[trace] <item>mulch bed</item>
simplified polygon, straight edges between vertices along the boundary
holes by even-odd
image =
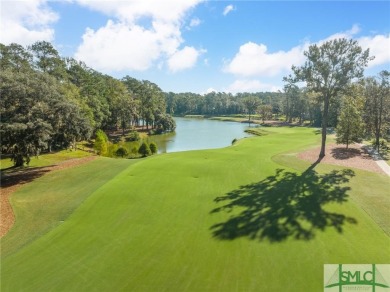
[[[343,145],[329,144],[326,146],[325,157],[320,161],[323,163],[343,166],[346,167],[361,169],[373,172],[384,174],[384,171],[379,167],[375,161],[367,152],[364,148],[359,145],[354,144],[350,145],[348,149]],[[317,161],[320,151],[320,147],[318,147],[299,153],[298,156],[301,160],[302,159],[309,161],[313,163]]]

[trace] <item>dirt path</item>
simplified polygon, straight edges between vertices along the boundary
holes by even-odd
[[[28,168],[19,170],[12,173],[8,174],[1,178],[0,199],[0,238],[2,237],[7,233],[14,223],[15,219],[13,211],[9,199],[11,195],[23,185],[32,181],[42,176],[51,171],[64,169],[69,168],[86,163],[95,159],[97,156],[89,156],[84,158],[67,160],[59,164],[45,167]]]
[[[321,161],[321,163],[332,164],[341,166],[361,169],[378,173],[385,174],[387,173],[379,167],[375,159],[371,156],[366,147],[359,145],[354,144],[349,146],[349,149],[346,149],[344,145],[328,144],[330,145],[326,145],[326,150],[325,157]],[[318,155],[320,151],[320,147],[318,147],[299,153],[298,156],[301,159],[307,160],[314,163],[318,159]]]

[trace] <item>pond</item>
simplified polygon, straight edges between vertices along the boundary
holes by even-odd
[[[231,145],[233,139],[240,139],[251,135],[244,132],[244,131],[248,126],[248,124],[233,122],[219,121],[206,119],[188,118],[175,118],[176,124],[176,129],[175,133],[171,133],[160,135],[150,137],[150,140],[154,141],[158,144],[159,153],[177,152],[181,151],[194,150],[209,149],[226,147]]]

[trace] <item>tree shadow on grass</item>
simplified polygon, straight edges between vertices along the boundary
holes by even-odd
[[[316,231],[323,231],[328,228],[333,228],[341,233],[346,222],[353,224],[358,223],[354,218],[326,210],[324,206],[329,203],[335,202],[341,204],[347,201],[349,187],[344,185],[355,173],[351,170],[347,169],[339,171],[335,170],[326,174],[319,174],[313,170],[318,161],[301,174],[285,171],[279,168],[275,174],[259,182],[243,186],[221,197],[217,197],[214,202],[226,204],[214,209],[210,213],[231,212],[231,217],[225,222],[217,223],[210,228],[214,237],[223,240],[231,240],[242,237],[273,242],[280,242],[292,238],[299,240],[309,240],[314,238]]]
[[[13,167],[5,170],[6,171],[1,171],[1,187],[4,188],[11,187],[15,185],[21,184],[25,184],[31,182],[49,172],[51,167],[50,165],[45,167],[32,167],[34,168],[20,167],[17,168]]]

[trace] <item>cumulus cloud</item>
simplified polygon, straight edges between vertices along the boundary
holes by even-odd
[[[173,22],[180,21],[190,9],[194,8],[198,4],[204,0],[171,0],[167,1],[155,0],[142,0],[120,1],[108,1],[110,0],[103,1],[75,0],[81,5],[89,8],[89,9],[101,12],[109,16],[113,16],[128,23],[133,23],[142,18],[147,17],[166,22]]]
[[[199,51],[192,47],[187,46],[180,50],[179,50],[172,55],[168,60],[168,65],[169,69],[171,72],[175,72],[187,69],[193,67],[196,63],[198,57],[202,51]]]
[[[354,24],[351,29],[346,31],[340,32],[333,34],[326,38],[316,43],[319,45],[320,45],[326,42],[326,41],[333,40],[341,38],[348,38],[346,39],[352,38],[361,31],[359,25],[355,24]]]
[[[127,69],[140,71],[148,69],[151,65],[153,61],[159,58],[161,50],[158,40],[158,35],[139,26],[134,26],[130,28],[124,24],[108,21],[107,25],[95,31],[89,28],[83,36],[83,41],[76,52],[75,57],[89,64],[93,65],[94,68],[105,71],[119,71]]]
[[[368,63],[368,67],[372,67],[385,64],[390,62],[390,34],[386,35],[381,35],[369,36],[358,38],[358,41],[364,50],[365,49],[370,48],[370,56],[375,56],[375,59]]]
[[[192,19],[191,19],[190,23],[190,27],[195,27],[200,25],[201,24],[201,20],[198,18],[194,18]]]
[[[234,10],[234,6],[230,4],[231,5],[229,5],[224,8],[223,15],[225,16]]]
[[[303,64],[305,60],[303,53],[313,43],[307,42],[292,48],[286,51],[281,50],[274,52],[269,52],[265,44],[258,43],[248,42],[240,46],[239,50],[231,60],[225,61],[225,65],[222,71],[244,77],[256,76],[259,77],[270,77],[275,76],[289,72],[292,65],[298,66]],[[390,62],[390,34],[386,35],[382,35],[366,36],[355,38],[364,49],[370,48],[370,55],[375,56],[375,59],[369,63],[369,67],[373,67],[378,65],[382,65]],[[352,38],[361,31],[358,25],[353,25],[351,29],[346,31],[337,33],[315,43],[320,45],[327,41],[339,38]]]
[[[83,37],[83,41],[77,50],[75,57],[83,60],[88,64],[99,70],[104,70],[105,72],[125,70],[132,70],[141,71],[146,70],[157,62],[161,65],[161,61],[168,61],[168,67],[174,72],[194,66],[199,52],[194,49],[185,48],[180,51],[180,46],[184,41],[180,35],[185,14],[203,0],[190,0],[186,1],[176,0],[164,1],[156,0],[112,1],[96,1],[78,0],[79,4],[93,10],[101,12],[112,18],[105,26],[95,30],[87,29]],[[178,65],[178,59],[185,59],[182,65]],[[192,25],[197,25],[197,21],[193,18]]]
[[[1,2],[1,7],[0,28],[1,32],[0,37],[0,42],[4,44],[17,43],[23,45],[28,45],[40,40],[52,41],[54,38],[54,29],[50,26],[58,20],[59,16],[46,5],[46,0],[13,1],[6,1]]]
[[[209,88],[204,92],[200,94],[208,94],[213,92],[217,92],[217,90],[211,87]]]
[[[275,92],[281,89],[281,88],[272,84],[263,83],[258,80],[250,79],[238,79],[240,80],[236,80],[225,89],[226,92],[229,92],[234,94],[240,92],[265,92],[263,91]]]
[[[239,51],[229,63],[225,66],[224,71],[230,73],[243,76],[274,76],[282,72],[290,69],[293,64],[301,64],[304,60],[303,51],[306,45],[297,46],[288,51],[280,51],[272,53],[268,52],[266,44],[257,44],[252,42],[248,42],[240,47]]]

